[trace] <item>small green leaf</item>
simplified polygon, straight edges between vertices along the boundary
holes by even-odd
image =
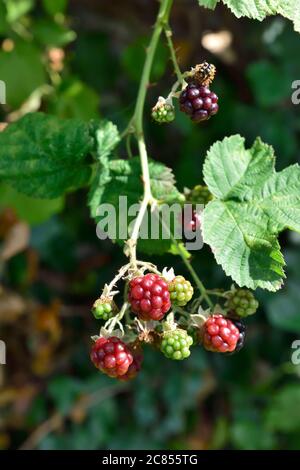
[[[120,140],[120,136],[117,128],[112,122],[108,121],[103,121],[100,125],[99,129],[96,132],[97,151],[97,155],[100,161],[105,159],[112,151],[116,147]]]
[[[68,190],[75,189],[84,185],[88,182],[91,174],[91,169],[85,161],[86,156],[93,150],[94,141],[90,134],[89,125],[75,119],[64,121],[42,113],[33,113],[25,116],[15,123],[9,125],[0,135],[0,180],[12,185],[15,189],[29,196],[41,198],[56,198]]]
[[[216,5],[218,4],[219,0],[198,0],[200,6],[211,9],[215,9]]]
[[[230,276],[241,286],[246,286],[253,289],[259,287],[274,291],[281,287],[284,276],[283,266],[284,262],[277,239],[278,233],[287,228],[300,232],[300,165],[293,165],[280,172],[275,172],[275,156],[272,148],[257,139],[251,149],[246,150],[244,146],[244,139],[237,135],[214,144],[208,152],[204,167],[204,178],[207,185],[216,199],[209,203],[204,210],[203,225],[204,241],[211,246],[217,261]]]

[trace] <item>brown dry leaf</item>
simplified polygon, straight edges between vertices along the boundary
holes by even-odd
[[[2,131],[7,127],[8,123],[4,122],[0,122],[0,133]]]
[[[2,238],[6,237],[11,228],[18,222],[18,219],[16,214],[14,210],[10,208],[5,208],[5,209],[1,211],[0,218],[0,238]]]
[[[0,324],[10,324],[14,323],[17,318],[25,313],[27,308],[27,303],[22,297],[15,293],[2,290],[0,285]]]
[[[30,235],[30,230],[28,225],[24,222],[18,222],[10,228],[7,234],[0,253],[0,260],[5,261],[9,260],[10,258],[23,251],[28,247]]]

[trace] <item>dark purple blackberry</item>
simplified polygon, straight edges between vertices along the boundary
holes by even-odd
[[[246,331],[246,327],[243,322],[239,321],[241,320],[236,320],[231,318],[232,323],[237,327],[240,333],[238,341],[235,349],[232,353],[232,354],[238,352],[243,348],[245,341]]]
[[[194,122],[199,122],[207,120],[218,112],[219,107],[218,104],[218,98],[216,94],[210,91],[210,89],[206,86],[202,86],[195,83],[189,83],[185,89],[182,92],[179,99],[180,105],[180,110],[189,115]]]

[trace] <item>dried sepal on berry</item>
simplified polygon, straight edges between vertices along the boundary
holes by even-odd
[[[216,68],[214,64],[211,64],[206,61],[202,62],[204,63],[198,64],[192,68],[188,75],[189,79],[198,84],[206,86],[210,85],[213,81],[215,77],[216,73]]]

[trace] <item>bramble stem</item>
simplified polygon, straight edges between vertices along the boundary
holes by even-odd
[[[134,226],[130,239],[130,250],[131,262],[136,266],[136,245],[138,238],[141,225],[148,205],[156,203],[152,195],[147,152],[143,130],[143,116],[146,96],[150,78],[154,57],[162,31],[167,24],[173,0],[161,0],[161,3],[154,29],[147,51],[146,59],[144,65],[137,98],[134,114],[129,126],[132,128],[137,139],[141,164],[144,189],[144,194],[139,213]]]
[[[179,66],[176,55],[172,39],[172,31],[168,23],[164,26],[164,30],[170,54],[174,69],[175,72],[177,77],[177,81],[181,84],[183,83],[184,79]]]

